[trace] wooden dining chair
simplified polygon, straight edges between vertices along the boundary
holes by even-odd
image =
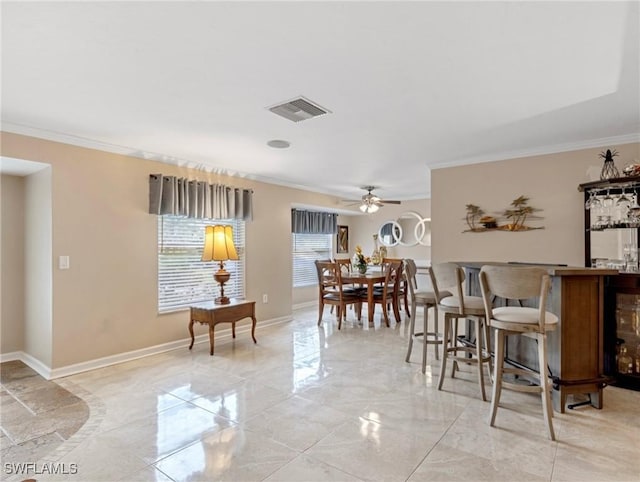
[[[398,294],[400,285],[402,281],[403,267],[402,261],[392,261],[382,265],[385,276],[384,283],[382,287],[374,289],[373,297],[374,303],[372,309],[375,309],[375,304],[381,304],[383,316],[386,326],[390,326],[388,311],[389,304],[393,307],[396,318],[399,323],[398,302]],[[359,295],[362,300],[367,299],[367,293],[364,292]]]
[[[346,292],[343,287],[341,270],[338,263],[330,262],[316,261],[315,263],[318,276],[319,288],[319,311],[318,326],[322,323],[323,312],[325,304],[336,307],[336,314],[338,321],[338,329],[340,329],[343,318],[346,319],[346,309],[348,305],[356,305],[357,317],[359,321],[360,317],[362,300],[358,292]]]
[[[406,275],[406,267],[403,263],[403,280],[399,287],[398,294],[398,300],[403,298],[405,312],[407,317],[411,317],[408,300],[408,283]],[[381,260],[383,265],[386,263],[393,261],[399,261],[404,263],[405,260],[401,258],[388,258],[386,257]],[[399,324],[401,320],[397,316],[396,320]],[[399,305],[394,313],[399,312]]]
[[[480,281],[487,319],[495,332],[495,362],[494,381],[489,424],[494,426],[502,388],[523,392],[541,393],[543,413],[547,426],[550,439],[556,440],[552,422],[551,381],[547,374],[547,332],[555,330],[558,324],[558,316],[545,310],[546,302],[550,287],[550,278],[546,269],[537,267],[521,267],[484,265],[480,272]],[[505,346],[507,336],[522,336],[534,339],[537,343],[539,372],[516,367],[505,367]],[[534,379],[539,383],[532,385],[512,382],[504,380],[503,375],[513,375]],[[518,306],[509,306],[493,307],[495,296],[507,300],[518,300]],[[534,307],[521,307],[520,302],[527,299],[534,299]]]

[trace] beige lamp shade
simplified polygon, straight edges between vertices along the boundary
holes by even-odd
[[[205,227],[205,243],[201,261],[215,261],[238,260],[239,258],[233,240],[233,231],[231,226],[226,225],[215,225]]]
[[[202,261],[219,261],[219,270],[214,274],[214,278],[220,285],[220,296],[213,301],[218,304],[226,304],[230,303],[230,299],[224,294],[224,284],[230,279],[231,274],[224,269],[224,261],[229,260],[238,260],[239,258],[233,240],[233,231],[231,226],[225,225],[215,225],[205,227],[205,243],[202,257]]]

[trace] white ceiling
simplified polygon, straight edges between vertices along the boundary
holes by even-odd
[[[373,184],[382,198],[413,199],[429,197],[430,168],[634,141],[640,139],[639,2],[61,2],[2,2],[2,129],[147,158],[353,198],[365,194],[358,187]],[[333,112],[298,124],[275,115],[265,108],[301,95]],[[272,149],[265,144],[274,138],[290,141],[289,149]]]

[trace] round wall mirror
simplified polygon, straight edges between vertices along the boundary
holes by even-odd
[[[431,239],[430,218],[423,218],[419,213],[412,211],[408,211],[401,214],[397,220],[391,220],[385,221],[379,230],[378,237],[380,243],[384,246],[394,246],[398,245],[410,247],[418,245],[427,246],[431,246]]]
[[[415,229],[415,236],[419,244],[425,246],[431,246],[431,230],[430,226],[431,218],[422,218],[421,221],[416,224]]]
[[[408,211],[401,214],[397,221],[402,228],[402,234],[398,241],[400,245],[409,247],[418,245],[424,237],[425,231],[425,226],[423,222],[423,218],[417,213],[412,211]]]
[[[386,221],[380,228],[378,235],[378,239],[381,244],[389,247],[396,246],[400,241],[403,235],[403,230],[401,226],[397,221],[393,220]]]

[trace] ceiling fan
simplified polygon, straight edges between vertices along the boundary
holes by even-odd
[[[367,190],[367,194],[362,196],[361,200],[343,200],[343,202],[355,204],[360,204],[359,209],[364,213],[373,213],[377,212],[379,208],[386,204],[401,204],[401,201],[391,200],[384,200],[380,198],[376,195],[371,192],[375,189],[375,186],[362,186],[361,189]]]

